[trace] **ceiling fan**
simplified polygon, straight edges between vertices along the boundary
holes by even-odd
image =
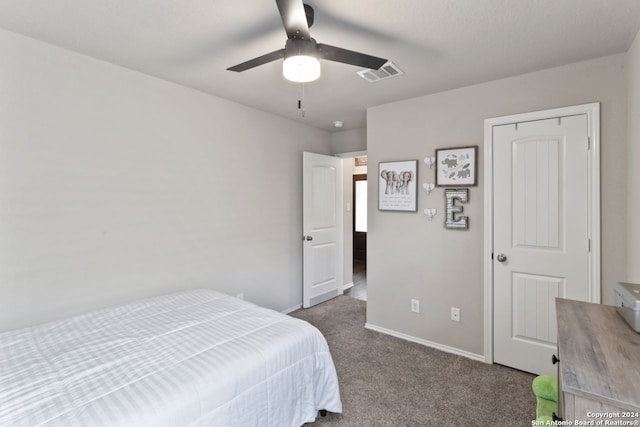
[[[307,82],[315,80],[320,76],[320,59],[348,64],[376,70],[386,63],[386,59],[316,42],[310,35],[309,28],[313,25],[314,17],[314,11],[311,6],[303,4],[302,0],[276,0],[276,1],[287,36],[286,44],[284,48],[266,54],[226,69],[230,71],[240,72],[274,61],[284,58],[283,67],[283,76],[289,80],[297,82]]]

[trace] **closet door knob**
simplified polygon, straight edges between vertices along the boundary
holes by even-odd
[[[507,256],[504,254],[498,254],[497,256],[497,260],[502,263],[506,261],[507,260]]]

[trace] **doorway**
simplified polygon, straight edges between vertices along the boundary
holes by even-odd
[[[354,286],[348,291],[348,295],[361,300],[367,300],[366,272],[367,248],[367,173],[358,173],[353,175],[353,196],[352,200],[353,212],[353,282]]]
[[[578,106],[485,120],[485,237],[485,359],[536,374],[554,375],[556,368],[549,362],[556,349],[555,297],[594,302],[599,302],[599,213],[598,140],[599,104]]]

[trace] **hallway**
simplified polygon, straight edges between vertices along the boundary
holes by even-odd
[[[365,301],[367,300],[367,291],[366,268],[366,262],[362,261],[355,260],[353,268],[353,280],[354,286],[346,291],[345,291],[344,295],[357,299]]]

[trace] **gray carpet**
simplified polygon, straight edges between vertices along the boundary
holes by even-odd
[[[535,398],[531,390],[532,375],[498,365],[489,365],[382,334],[364,329],[366,302],[346,296],[341,296],[309,309],[295,311],[291,315],[308,321],[322,331],[328,342],[338,372],[343,408],[343,414],[331,414],[310,425],[350,426],[530,426],[535,416]]]

